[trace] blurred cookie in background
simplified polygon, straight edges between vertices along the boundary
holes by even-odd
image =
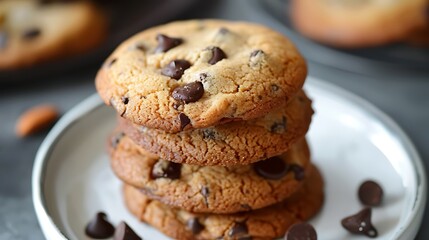
[[[426,0],[316,0],[291,0],[291,14],[290,12],[291,19],[296,29],[304,35],[319,42],[336,47],[345,48],[353,48],[379,46],[385,44],[402,41],[407,38],[409,34],[418,29],[424,28],[426,21],[426,9],[428,4]]]
[[[103,12],[92,3],[88,1],[22,0],[4,0],[0,2],[0,70],[22,68],[32,66],[36,64],[83,53],[99,45],[105,38],[107,34],[107,19]]]

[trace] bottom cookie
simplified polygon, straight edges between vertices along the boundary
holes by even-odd
[[[142,221],[151,225],[167,235],[175,239],[270,239],[283,236],[290,226],[295,223],[307,220],[315,215],[322,207],[324,195],[323,192],[323,180],[319,171],[313,166],[312,174],[308,177],[300,190],[284,202],[261,209],[249,212],[233,214],[197,214],[188,212],[184,210],[169,207],[155,200],[150,200],[138,189],[128,185],[124,185],[124,198],[128,209]]]

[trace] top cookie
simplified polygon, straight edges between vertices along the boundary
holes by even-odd
[[[107,33],[107,20],[103,13],[92,3],[84,1],[65,1],[8,0],[0,1],[0,69],[11,69],[25,67],[35,64],[52,60],[57,58],[79,54],[97,46],[101,42],[103,41]]]
[[[302,86],[306,76],[306,65],[304,60],[290,41],[282,35],[268,28],[250,23],[215,20],[192,20],[171,23],[146,30],[123,43],[108,59],[96,76],[96,87],[105,103],[114,107],[121,116],[137,124],[170,132],[178,132],[184,129],[203,128],[226,122],[238,120],[246,120],[262,116],[280,103],[289,100]]]
[[[324,43],[338,47],[346,47],[350,48],[375,46],[388,43],[400,41],[406,38],[409,33],[415,29],[424,26],[425,20],[425,13],[427,6],[427,0],[398,0],[394,1],[378,0],[293,0],[291,7],[291,18],[296,28],[303,34],[311,38]]]

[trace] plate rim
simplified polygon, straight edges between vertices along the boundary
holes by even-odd
[[[383,128],[396,137],[408,155],[417,178],[416,195],[409,217],[402,228],[396,232],[396,238],[402,238],[405,236],[411,236],[415,237],[420,227],[423,217],[426,204],[427,194],[427,180],[425,169],[421,158],[416,148],[408,136],[402,129],[393,119],[370,102],[347,90],[333,84],[312,76],[308,76],[306,81],[315,87],[328,91],[339,97],[347,100],[351,103],[361,108],[367,114],[377,121],[382,123]],[[46,176],[46,172],[50,156],[53,150],[62,137],[71,127],[84,118],[90,112],[95,111],[104,106],[103,102],[96,92],[75,106],[62,117],[55,125],[43,141],[39,148],[35,157],[32,174],[32,199],[38,222],[46,239],[52,239],[53,235],[57,239],[68,239],[65,234],[61,231],[48,213],[44,192],[44,181]]]

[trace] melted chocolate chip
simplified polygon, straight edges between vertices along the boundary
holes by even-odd
[[[213,65],[220,61],[221,60],[227,58],[227,57],[223,50],[218,47],[212,47],[211,49],[212,53],[212,57],[211,58],[208,62],[209,64]]]
[[[37,28],[30,28],[32,29],[28,29],[22,33],[22,38],[28,40],[29,40],[33,39],[37,37],[41,34],[41,30]]]
[[[116,134],[112,137],[111,142],[112,149],[113,147],[115,150],[120,141],[125,135],[123,132],[120,132]]]
[[[377,231],[371,222],[371,215],[372,211],[371,208],[366,208],[356,214],[353,215],[345,218],[341,221],[342,226],[350,232],[356,234],[362,234],[367,236],[371,238],[375,238],[378,234]]]
[[[180,129],[182,130],[189,124],[190,124],[191,121],[190,120],[184,113],[180,113],[179,116],[180,125]]]
[[[288,230],[284,239],[287,240],[317,240],[317,234],[313,226],[307,223],[299,223],[292,225]]]
[[[173,60],[166,66],[161,70],[161,74],[172,78],[177,80],[180,79],[186,69],[188,69],[191,65],[188,61],[184,60]]]
[[[247,236],[243,236],[248,234],[248,228],[245,222],[235,222],[235,223],[229,231],[228,234],[228,236],[233,237],[245,237]]]
[[[153,179],[162,178],[168,178],[173,180],[176,179],[180,178],[181,172],[181,164],[160,159],[153,167],[152,169],[151,176]]]
[[[155,50],[155,53],[166,52],[171,49],[183,43],[183,40],[180,38],[173,38],[162,34],[158,34],[156,38],[158,42],[158,45]]]
[[[288,170],[288,166],[284,161],[284,160],[279,157],[272,157],[265,160],[260,161],[253,164],[253,167],[256,173],[262,177],[269,179],[273,179],[274,180],[279,179],[286,175]]]
[[[270,129],[272,133],[275,133],[280,134],[285,132],[286,130],[287,122],[287,118],[283,116],[281,122],[276,122],[272,124],[271,129]]]
[[[6,47],[8,39],[8,35],[4,30],[0,30],[0,49],[4,49]]]
[[[201,232],[205,227],[199,222],[197,218],[192,218],[187,221],[187,225],[188,229],[190,229],[194,235],[195,235]]]
[[[383,195],[383,191],[380,185],[373,181],[368,180],[363,183],[362,183],[358,191],[358,195],[361,202],[366,205],[371,206],[377,206],[381,203]]]
[[[122,221],[118,226],[115,231],[114,236],[114,240],[139,240],[143,239],[139,237],[126,223]]]
[[[172,93],[172,96],[175,100],[180,101],[185,103],[189,103],[198,101],[204,94],[204,88],[202,83],[200,82],[191,82],[193,83],[188,83],[182,86],[180,86],[174,89]]]
[[[305,173],[303,168],[302,167],[302,166],[296,164],[292,164],[290,165],[290,169],[293,173],[294,171],[295,179],[299,181],[300,181],[304,179],[305,177]]]
[[[109,238],[113,236],[115,230],[112,224],[106,220],[107,217],[105,213],[101,212],[98,212],[95,217],[95,218],[90,221],[86,227],[85,230],[86,235],[89,237],[97,239],[102,239]]]
[[[122,97],[121,99],[122,103],[126,105],[127,103],[128,105],[129,99],[128,97],[127,97]]]

